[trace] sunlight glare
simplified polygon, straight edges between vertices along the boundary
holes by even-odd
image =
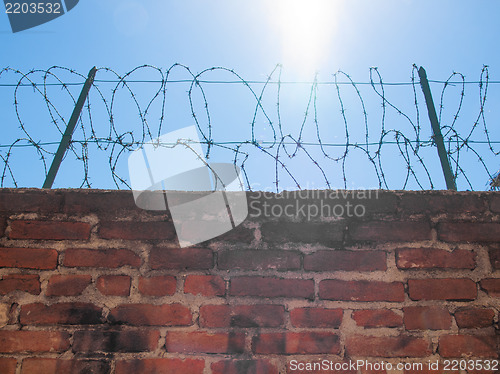
[[[336,26],[336,16],[339,12],[338,8],[341,2],[332,0],[274,0],[269,2],[272,9],[270,13],[272,23],[278,34],[281,45],[282,60],[285,70],[291,70],[302,77],[309,77],[318,71],[328,56]]]

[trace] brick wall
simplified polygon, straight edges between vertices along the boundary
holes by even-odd
[[[499,193],[399,192],[379,192],[371,196],[354,195],[332,197],[309,191],[298,195],[248,194],[251,215],[235,230],[193,247],[179,249],[170,213],[145,211],[136,208],[130,191],[52,190],[0,190],[0,373],[168,373],[172,374],[293,373],[417,373],[431,370],[387,370],[360,366],[359,371],[345,365],[343,370],[298,370],[299,366],[327,360],[332,365],[364,360],[370,363],[424,363],[456,359],[492,360],[499,358],[500,260],[500,197]],[[354,214],[313,216],[274,214],[285,211],[287,205],[296,214],[300,204],[320,207],[324,204],[363,206]],[[468,373],[494,373],[469,367]],[[440,368],[434,373],[461,373]],[[264,215],[265,203],[273,214]]]

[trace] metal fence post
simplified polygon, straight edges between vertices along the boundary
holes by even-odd
[[[42,188],[46,188],[48,189],[52,188],[55,178],[64,156],[70,143],[73,133],[87,97],[95,76],[97,68],[93,67],[90,71],[81,92],[60,143]]]
[[[418,71],[420,79],[420,83],[425,99],[427,105],[428,113],[438,152],[447,187],[448,190],[457,190],[455,179],[452,172],[440,127],[431,93],[430,88],[425,69],[421,66]]]

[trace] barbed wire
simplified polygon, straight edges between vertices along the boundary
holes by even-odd
[[[406,82],[384,82],[379,68],[369,68],[369,81],[357,81],[343,71],[336,72],[329,81],[289,81],[282,81],[282,67],[278,64],[264,80],[246,80],[234,70],[223,67],[212,67],[195,74],[187,65],[175,64],[167,69],[146,65],[139,66],[122,75],[110,68],[99,68],[68,152],[81,166],[81,187],[92,188],[90,160],[91,149],[105,155],[111,180],[116,188],[131,188],[130,180],[123,173],[124,158],[135,150],[148,144],[171,147],[175,144],[158,144],[158,137],[172,129],[166,122],[167,116],[174,116],[167,106],[180,100],[179,95],[170,97],[170,90],[176,85],[186,85],[187,90],[181,95],[187,100],[190,117],[201,135],[200,142],[204,147],[204,154],[198,157],[208,160],[220,151],[231,155],[231,162],[242,170],[245,189],[252,190],[261,159],[273,166],[273,175],[259,175],[259,179],[270,183],[277,192],[284,188],[308,189],[309,175],[316,174],[319,185],[329,188],[349,188],[348,163],[358,163],[357,173],[374,175],[375,188],[406,188],[436,189],[436,179],[442,180],[442,174],[436,171],[435,143],[426,116],[422,117],[422,102],[416,65],[412,67],[410,80]],[[76,104],[75,91],[85,82],[86,76],[66,67],[55,66],[45,70],[31,70],[26,73],[8,67],[0,70],[0,96],[12,99],[12,107],[4,106],[4,132],[12,140],[8,142],[0,141],[0,187],[18,186],[17,171],[24,163],[14,161],[15,153],[27,148],[35,150],[45,174],[67,125],[68,110]],[[492,190],[500,187],[499,177],[495,175],[498,165],[500,135],[498,130],[488,127],[485,110],[489,86],[500,81],[490,81],[488,66],[483,66],[478,81],[467,81],[462,73],[453,72],[445,81],[428,80],[442,86],[439,102],[439,119],[448,154],[459,189],[474,189],[475,185],[488,183]],[[214,121],[208,91],[214,86],[226,87],[236,85],[243,88],[250,97],[243,104],[251,115],[248,127],[250,136],[245,138],[237,131],[229,141],[214,134],[230,125]],[[298,126],[291,126],[286,118],[289,110],[283,108],[283,89],[298,85],[307,85],[303,113],[295,116]],[[26,122],[41,117],[43,113],[29,113],[35,97],[42,103],[50,131],[30,130]],[[464,109],[466,88],[472,84],[479,87],[479,101],[474,108]],[[450,120],[445,120],[447,93],[453,87],[458,94],[458,102]],[[327,111],[320,107],[320,90],[334,87],[335,102],[329,102]],[[133,111],[139,120],[124,131],[117,124],[117,118]],[[400,104],[400,94],[388,90],[401,90],[409,86],[410,101]],[[269,129],[267,138],[263,139],[256,134],[257,127]],[[342,131],[341,141],[332,141],[332,128]],[[229,76],[230,79],[209,79],[210,74]],[[325,112],[338,119],[320,120]],[[24,101],[28,87],[35,96]],[[478,171],[477,163],[484,179],[476,183]],[[395,167],[394,158],[399,158],[404,167]],[[121,104],[124,93],[132,105]],[[295,159],[302,159],[300,168],[292,165]],[[459,120],[462,115],[469,116],[475,112],[473,119]],[[268,99],[270,90],[275,90],[275,100]],[[53,136],[47,140],[42,139],[47,132]],[[394,186],[393,178],[399,180],[401,185]],[[27,186],[41,185],[36,180]],[[146,74],[154,77],[149,79],[140,78]],[[252,159],[258,159],[257,166],[252,165]],[[332,170],[340,169],[340,177]],[[394,148],[386,155],[389,145]],[[182,73],[189,78],[178,78]],[[144,86],[149,88],[147,97]],[[350,119],[357,114],[358,120]],[[52,90],[58,88],[57,96]]]

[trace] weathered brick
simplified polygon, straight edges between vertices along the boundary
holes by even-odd
[[[41,286],[38,274],[36,275],[10,274],[12,275],[4,275],[0,281],[0,295],[6,295],[11,292],[20,291],[27,292],[31,294],[36,295],[40,294],[41,290]]]
[[[314,280],[292,279],[288,279],[269,277],[249,277],[243,276],[241,277],[236,277],[231,279],[230,284],[230,295],[235,296],[277,297],[306,298],[311,300],[314,296]]]
[[[445,335],[439,337],[438,351],[441,356],[446,358],[451,357],[472,357],[476,358],[481,357],[491,357],[498,358],[497,344],[497,340],[495,336],[465,335]]]
[[[76,190],[69,190],[64,192],[64,197],[63,212],[70,214],[80,214],[97,213],[99,217],[106,216],[122,217],[125,215],[129,216],[133,213],[143,213],[144,211],[136,206],[132,191],[128,190],[115,190],[109,191],[99,190],[80,189]],[[164,214],[169,211],[161,211]]]
[[[154,296],[158,297],[172,295],[176,292],[177,282],[176,278],[173,276],[155,276],[151,277],[140,277],[138,287],[140,293],[147,296]]]
[[[404,323],[407,330],[445,330],[451,328],[452,318],[447,308],[435,306],[412,306],[403,308],[404,316]]]
[[[490,247],[489,250],[489,256],[492,268],[496,270],[499,270],[500,268],[500,247]]]
[[[200,308],[200,327],[278,327],[283,325],[284,321],[284,307],[280,305],[239,305],[235,306],[225,305],[205,305]]]
[[[167,352],[189,353],[222,353],[220,354],[243,353],[245,344],[245,334],[241,332],[215,333],[209,333],[201,331],[189,332],[172,331],[167,333],[166,340],[166,348]]]
[[[30,352],[64,352],[69,348],[70,344],[69,339],[70,335],[66,332],[50,331],[17,331],[0,331],[0,352],[3,353]]]
[[[48,270],[55,269],[57,265],[58,254],[56,250],[52,249],[15,248],[0,248],[0,267],[21,268],[41,270]]]
[[[420,191],[416,192],[406,192],[401,196],[400,209],[407,214],[422,213],[464,213],[478,213],[486,211],[486,205],[479,195],[460,192],[426,191]]]
[[[214,362],[211,366],[212,374],[243,374],[241,373],[250,374],[279,374],[278,368],[266,360],[243,360],[233,359],[231,360],[225,360]]]
[[[198,359],[188,359],[166,358],[150,358],[146,359],[120,360],[116,361],[116,367],[115,374],[131,374],[133,373],[148,374],[203,374],[205,364],[204,360]]]
[[[286,242],[315,243],[319,243],[327,245],[344,241],[345,222],[341,221],[340,222],[318,223],[309,222],[305,223],[285,222],[264,222],[261,227],[262,241],[270,243],[281,242]]]
[[[220,276],[204,275],[187,275],[184,285],[184,293],[190,293],[195,295],[210,296],[225,296],[225,282]]]
[[[428,240],[432,239],[431,232],[431,228],[429,222],[419,221],[371,221],[373,222],[359,223],[353,223],[350,225],[348,230],[350,238],[355,241],[379,241],[383,242],[390,241],[409,242],[413,241]]]
[[[461,308],[455,311],[455,319],[459,328],[481,328],[485,327],[492,326],[494,322],[495,313],[494,309],[479,308],[471,307],[467,307],[465,308]]]
[[[100,250],[84,249],[68,249],[65,251],[64,266],[69,267],[84,267],[107,268],[118,268],[124,266],[128,266],[136,268],[140,268],[141,262],[140,257],[130,250],[124,249],[104,249]]]
[[[60,274],[51,276],[48,282],[46,293],[47,296],[74,296],[81,295],[84,290],[91,284],[92,280],[91,276],[83,274],[61,275]]]
[[[477,296],[477,288],[475,283],[470,279],[413,279],[408,281],[409,296],[413,300],[474,300]]]
[[[127,221],[110,221],[100,223],[99,235],[101,238],[108,239],[139,240],[171,240],[175,238],[175,229],[172,222],[160,221],[147,222]]]
[[[7,221],[4,217],[0,217],[0,238],[4,236],[5,230],[7,226]]]
[[[475,259],[475,255],[472,251],[455,249],[452,253],[445,250],[428,248],[401,248],[396,251],[396,263],[398,268],[403,269],[424,269],[441,268],[464,269],[474,269],[476,265]]]
[[[232,270],[236,269],[251,270],[265,270],[269,269],[284,270],[290,270],[299,269],[301,265],[301,257],[299,252],[295,251],[258,250],[229,250],[219,252],[218,257],[218,265],[219,269],[225,269]]]
[[[496,194],[492,194],[491,196],[490,194],[490,210],[495,213],[500,213],[500,195]]]
[[[326,250],[322,250],[311,254],[306,255],[304,259],[304,269],[311,271],[384,271],[387,269],[385,252],[379,251],[348,251]]]
[[[99,324],[103,322],[102,313],[102,309],[90,303],[71,303],[61,303],[50,305],[46,305],[39,303],[29,304],[21,306],[20,321],[21,325],[59,325],[63,324],[72,325],[84,325]]]
[[[252,351],[256,354],[339,354],[341,349],[338,335],[330,332],[307,332],[266,333],[262,333],[252,338]]]
[[[9,234],[9,239],[22,239],[45,240],[88,240],[90,236],[90,232],[91,228],[89,224],[84,222],[45,221],[16,220],[11,223],[11,230]]]
[[[360,301],[364,302],[375,301],[385,301],[400,302],[404,301],[404,285],[400,282],[363,281],[349,281],[328,279],[326,280],[322,280],[319,285],[319,297],[322,299],[349,301]]]
[[[500,242],[500,223],[461,222],[450,222],[448,223],[440,223],[438,226],[438,236],[440,240],[448,242]]]
[[[138,352],[153,351],[157,348],[160,335],[159,331],[153,331],[143,329],[139,331],[78,331],[74,332],[73,352]]]
[[[98,278],[96,284],[97,288],[103,295],[120,296],[129,296],[130,292],[131,282],[130,276],[124,275],[103,275]]]
[[[390,337],[386,336],[382,337],[358,335],[353,336],[348,336],[346,342],[346,349],[350,357],[351,356],[376,357],[425,357],[433,353],[429,341],[425,339],[405,335],[394,337]]]
[[[120,323],[139,326],[143,325],[154,326],[152,325],[165,326],[185,326],[192,325],[192,314],[188,307],[177,303],[171,304],[156,305],[146,304],[122,304],[110,310],[109,319],[114,323]]]
[[[343,313],[343,309],[332,309],[312,307],[306,307],[304,308],[296,308],[291,310],[290,317],[291,322],[294,327],[305,328],[339,328],[342,321]]]
[[[46,213],[56,213],[60,212],[64,196],[59,191],[39,189],[38,190],[32,189],[28,190],[15,188],[17,189],[2,189],[0,192],[0,211],[11,212],[18,212],[29,213],[33,212]]]
[[[223,241],[233,243],[243,243],[250,244],[254,239],[254,229],[248,228],[244,226],[240,225],[239,226],[211,240],[213,242]],[[191,228],[195,229],[195,226],[191,225]]]
[[[21,374],[30,374],[34,373],[41,374],[67,374],[72,373],[76,374],[93,373],[106,374],[111,372],[110,363],[104,360],[94,360],[72,359],[39,358],[27,358],[23,360],[22,365]]]
[[[15,374],[17,366],[17,360],[14,358],[6,358],[2,357],[1,359],[0,357],[0,373],[5,374]]]
[[[195,247],[178,249],[162,248],[156,247],[151,250],[149,258],[149,262],[151,269],[173,269],[177,270],[188,269],[209,269],[213,268],[214,262],[213,253],[210,249],[204,248],[197,248]]]
[[[403,318],[392,310],[380,309],[371,309],[369,310],[357,310],[353,311],[352,316],[357,325],[362,326],[366,328],[389,327],[399,327],[403,325]]]
[[[496,297],[500,297],[500,278],[489,278],[481,280],[480,285],[483,290],[490,296]]]

